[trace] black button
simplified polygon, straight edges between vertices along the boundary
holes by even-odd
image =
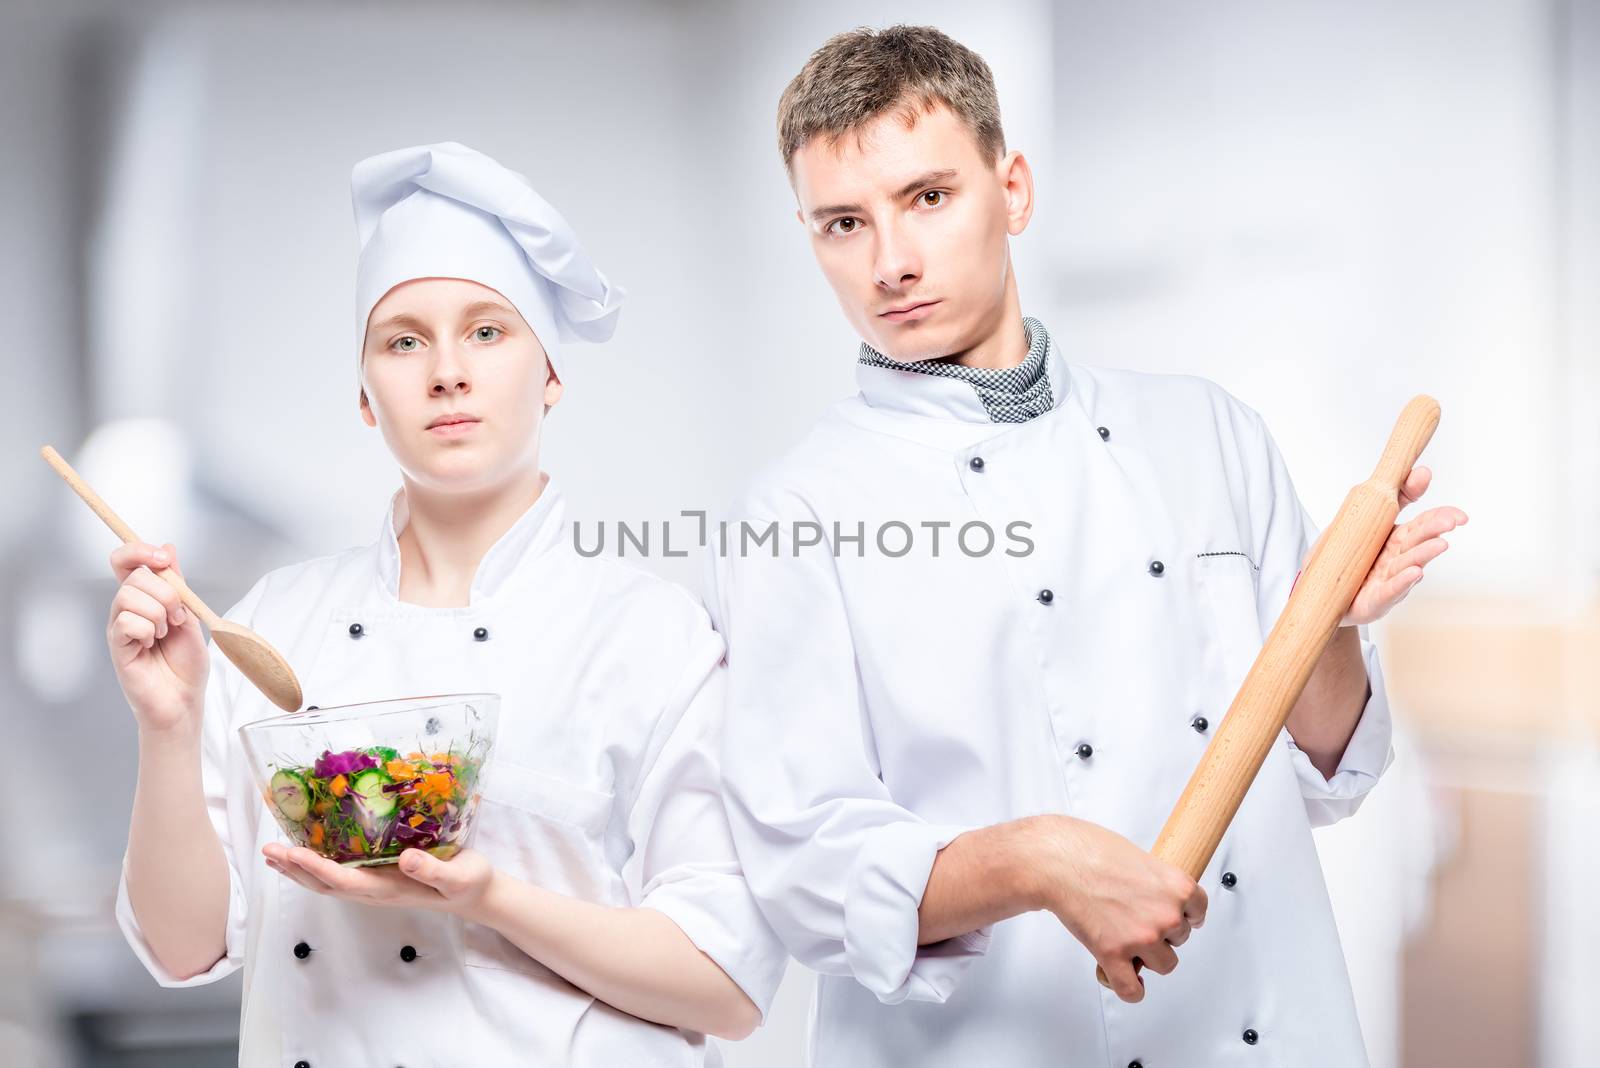
[[[1143,1068],[1141,1060],[1135,1060],[1129,1062],[1128,1068]]]
[[[1151,575],[1157,577],[1161,576],[1164,572],[1164,564],[1159,560],[1154,560],[1149,565],[1148,570]]]
[[[1259,1036],[1256,1030],[1252,1029],[1246,1029],[1242,1034],[1243,1041],[1247,1044],[1253,1045],[1257,1043]]]
[[[1209,723],[1205,716],[1196,716],[1191,722],[1192,727],[1196,732],[1203,733],[1208,729]]]
[[[478,642],[487,641],[489,634],[486,628],[479,627],[474,630],[473,635]]]
[[[1108,428],[1104,426],[1097,427],[1097,432],[1102,439],[1103,440],[1109,440],[1110,432]]]
[[[1224,888],[1232,889],[1236,884],[1238,880],[1235,874],[1231,872],[1224,872],[1221,878],[1221,882]]]
[[[364,631],[362,624],[358,623],[352,623],[349,628],[349,633],[352,638],[358,639],[363,635]]]
[[[320,707],[316,705],[307,705],[306,711],[316,710]]]
[[[1086,760],[1093,756],[1093,747],[1088,743],[1082,743],[1077,747],[1076,752],[1079,757]]]
[[[984,461],[981,456],[974,456],[969,462],[970,469],[975,472],[981,472],[984,468]]]
[[[409,963],[415,960],[417,956],[417,952],[413,946],[406,945],[401,948],[399,955],[403,962]]]
[[[1053,593],[1050,589],[1046,588],[1040,590],[1038,594],[1038,600],[1047,605],[1053,602]]]
[[[293,947],[293,951],[295,956],[300,959],[305,959],[311,954],[311,947],[302,940]]]
[[[310,1063],[304,1060],[295,1062],[294,1068],[311,1068]]]

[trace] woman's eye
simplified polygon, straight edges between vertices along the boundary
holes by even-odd
[[[398,339],[391,345],[396,351],[405,352],[415,351],[420,343],[419,339],[410,336],[406,336]]]
[[[945,195],[942,191],[934,190],[923,193],[921,198],[926,205],[930,207],[936,207],[941,204]],[[931,200],[928,198],[936,198]]]
[[[503,332],[497,327],[491,326],[481,326],[476,329],[474,333],[476,340],[484,342],[492,341]]]
[[[844,217],[834,220],[828,227],[828,232],[836,234],[846,234],[852,232],[858,228],[859,221],[852,217]]]

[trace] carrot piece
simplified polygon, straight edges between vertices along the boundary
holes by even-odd
[[[330,792],[336,797],[343,797],[347,791],[348,783],[346,776],[341,774],[330,781],[329,786]]]
[[[323,844],[325,835],[324,826],[320,823],[315,823],[311,825],[310,838],[310,844],[314,847],[319,847]]]

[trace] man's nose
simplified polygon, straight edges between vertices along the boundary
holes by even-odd
[[[920,277],[920,257],[911,240],[898,226],[887,225],[879,228],[874,262],[875,282],[880,287],[892,291],[906,288]]]

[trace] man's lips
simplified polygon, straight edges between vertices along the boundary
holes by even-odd
[[[904,306],[881,313],[879,317],[891,322],[901,322],[910,321],[922,318],[929,314],[941,302],[937,300],[931,300]]]

